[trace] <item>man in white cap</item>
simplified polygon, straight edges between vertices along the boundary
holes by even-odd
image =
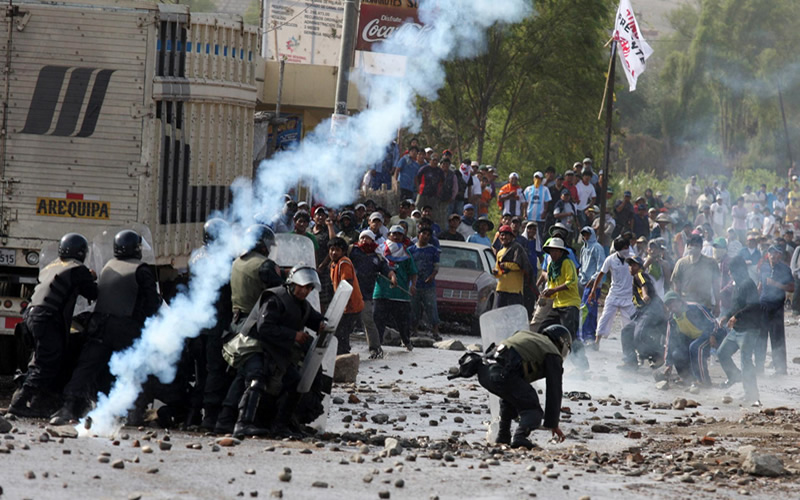
[[[536,221],[537,226],[544,228],[544,222],[548,211],[549,205],[552,200],[550,190],[545,186],[543,173],[537,170],[533,177],[533,184],[527,187],[523,193],[523,211],[528,221]],[[539,248],[542,243],[540,234],[539,239]]]
[[[369,218],[369,224],[368,228],[374,233],[376,237],[375,241],[379,246],[383,244],[386,240],[386,236],[388,236],[388,229],[384,225],[384,219],[381,213],[376,211],[371,214]]]
[[[519,182],[519,176],[516,172],[512,172],[509,176],[509,182],[501,188],[498,194],[498,205],[502,214],[509,213],[513,216],[518,216],[522,215],[523,192]]]

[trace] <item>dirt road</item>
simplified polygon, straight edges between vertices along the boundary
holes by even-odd
[[[153,429],[122,428],[116,438],[60,438],[42,422],[21,419],[10,422],[15,428],[0,441],[0,484],[4,498],[60,499],[65,498],[248,498],[257,497],[356,499],[393,498],[571,498],[613,499],[641,497],[684,498],[800,497],[800,415],[796,412],[800,398],[800,366],[790,361],[800,355],[800,326],[787,326],[790,365],[787,377],[759,379],[764,408],[740,407],[741,385],[726,391],[715,389],[693,394],[675,387],[657,391],[649,368],[634,374],[619,371],[619,339],[602,344],[600,352],[589,352],[591,371],[588,376],[576,374],[567,361],[564,388],[566,394],[562,406],[562,429],[569,435],[565,443],[553,444],[548,431],[538,431],[531,437],[541,448],[528,452],[487,445],[484,436],[489,415],[487,394],[474,379],[446,381],[447,367],[455,365],[462,352],[419,348],[410,353],[389,346],[386,360],[362,361],[357,385],[336,385],[328,426],[329,435],[300,442],[249,439],[229,447],[209,435]],[[753,445],[759,454],[776,454],[788,473],[777,477],[756,476],[743,471],[744,445]],[[723,381],[720,367],[712,362],[711,370],[717,382]],[[354,352],[365,353],[366,345],[355,341]],[[476,338],[458,337],[465,344],[476,342]]]

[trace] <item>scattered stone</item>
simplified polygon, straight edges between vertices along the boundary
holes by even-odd
[[[142,494],[136,493],[132,493],[128,496],[128,500],[141,500],[142,496]]]
[[[594,433],[610,433],[612,430],[610,426],[603,424],[593,424],[591,427],[591,431]]]
[[[31,480],[36,478],[36,476],[34,472],[32,471],[27,471],[24,473],[24,477]]]
[[[107,456],[99,456],[98,458],[98,462],[101,463],[108,463],[110,462],[110,458]]]
[[[354,394],[350,394],[348,397],[348,402],[351,404],[356,404],[360,403],[360,399]]]
[[[327,488],[329,487],[327,482],[321,481],[316,481],[312,483],[312,487],[321,488]]]
[[[384,449],[388,454],[390,456],[395,456],[401,454],[403,449],[398,440],[394,438],[386,438],[384,444]]]
[[[371,420],[375,423],[381,425],[387,423],[389,420],[389,414],[380,413],[375,415],[371,416]]]
[[[445,340],[434,343],[434,347],[441,350],[460,351],[465,351],[466,349],[464,345],[460,340],[454,339]]]
[[[149,474],[155,474],[159,472],[159,469],[157,468],[151,468],[146,471]]]
[[[433,348],[435,342],[432,338],[426,337],[412,337],[411,339],[414,346],[418,348]]]
[[[292,476],[291,471],[287,471],[285,470],[280,473],[278,477],[280,481],[285,482],[290,482],[292,478]]]
[[[138,439],[136,439],[132,441],[132,446],[133,448],[137,448],[140,447],[140,443]]]
[[[560,474],[559,473],[554,471],[550,471],[545,474],[545,477],[552,479],[556,479],[558,478]]]
[[[374,476],[371,474],[366,474],[362,479],[363,482],[366,483],[371,483],[373,479]]]
[[[339,405],[344,404],[345,400],[342,398],[338,396],[336,396],[332,398],[332,403],[335,404]]]
[[[532,464],[525,469],[530,472],[535,472],[536,470],[536,466]]]
[[[148,454],[153,452],[153,449],[149,446],[146,445],[142,447],[141,450],[143,453]]]
[[[112,468],[117,469],[124,469],[125,465],[124,466],[124,461],[121,459],[117,459],[119,460],[116,460],[111,464]]]
[[[673,401],[672,406],[672,408],[676,410],[683,410],[686,408],[687,404],[687,400],[684,398],[677,398]]]
[[[10,422],[10,421],[5,418],[1,415],[0,416],[0,433],[5,433],[10,432],[13,426]]]
[[[700,443],[703,445],[708,446],[712,446],[714,445],[716,440],[713,436],[707,435],[700,439]]]
[[[245,474],[250,475],[255,475],[256,473],[257,472],[253,469],[247,469],[246,471],[245,469]]]
[[[283,498],[283,491],[281,490],[273,490],[270,492],[270,496],[274,498]]]
[[[379,491],[378,495],[380,499],[386,499],[390,498],[390,492],[385,490],[381,490],[383,491]]]
[[[395,487],[399,488],[403,488],[405,484],[404,480],[401,478],[402,479],[397,479],[394,484]]]
[[[167,451],[171,450],[172,446],[172,443],[166,441],[160,440],[158,441],[159,449],[163,451]]]
[[[667,380],[663,380],[657,383],[656,384],[656,389],[665,391],[669,389],[669,383]]]
[[[45,427],[45,431],[49,433],[52,437],[57,438],[77,438],[78,434],[77,430],[72,426],[66,425],[61,426],[51,426]]]
[[[641,439],[643,434],[639,431],[629,431],[626,436],[627,438],[632,439]]]
[[[215,441],[219,446],[228,447],[239,445],[241,442],[240,440],[230,437],[222,437],[224,438],[219,438]]]
[[[792,359],[792,363],[796,364],[800,364],[800,357],[796,357]]]
[[[44,443],[49,442],[50,438],[49,434],[45,433],[43,433],[39,436],[38,441]]]
[[[453,421],[456,423],[464,423],[464,418],[460,416],[457,416],[453,418]]]
[[[449,391],[446,396],[449,398],[455,399],[460,397],[460,392],[456,389],[452,389],[454,390]]]
[[[436,420],[429,420],[429,425],[432,426],[438,426],[439,424],[440,423]]]
[[[336,357],[334,373],[334,382],[341,383],[356,383],[360,361],[359,355],[355,353],[351,353],[349,354],[343,354]]]
[[[782,460],[774,454],[757,454],[751,451],[742,464],[742,468],[745,472],[753,475],[773,477],[782,475],[786,473]]]

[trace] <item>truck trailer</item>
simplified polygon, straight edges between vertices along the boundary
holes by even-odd
[[[0,371],[8,372],[13,362],[13,333],[36,283],[42,248],[69,232],[79,232],[90,240],[110,228],[145,226],[149,230],[160,282],[176,274],[175,270],[185,267],[191,251],[202,243],[202,225],[213,212],[224,209],[231,200],[230,184],[237,178],[253,176],[253,118],[263,76],[257,27],[245,25],[241,17],[190,13],[186,6],[123,0],[40,1],[8,0],[0,29],[2,39],[0,83],[2,123],[0,136]]]

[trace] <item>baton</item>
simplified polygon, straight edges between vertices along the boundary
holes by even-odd
[[[406,294],[410,297],[412,297],[412,296],[408,290],[398,285],[396,285],[392,287],[400,290]],[[383,275],[384,274],[378,274],[379,277],[391,283],[391,280]]]

